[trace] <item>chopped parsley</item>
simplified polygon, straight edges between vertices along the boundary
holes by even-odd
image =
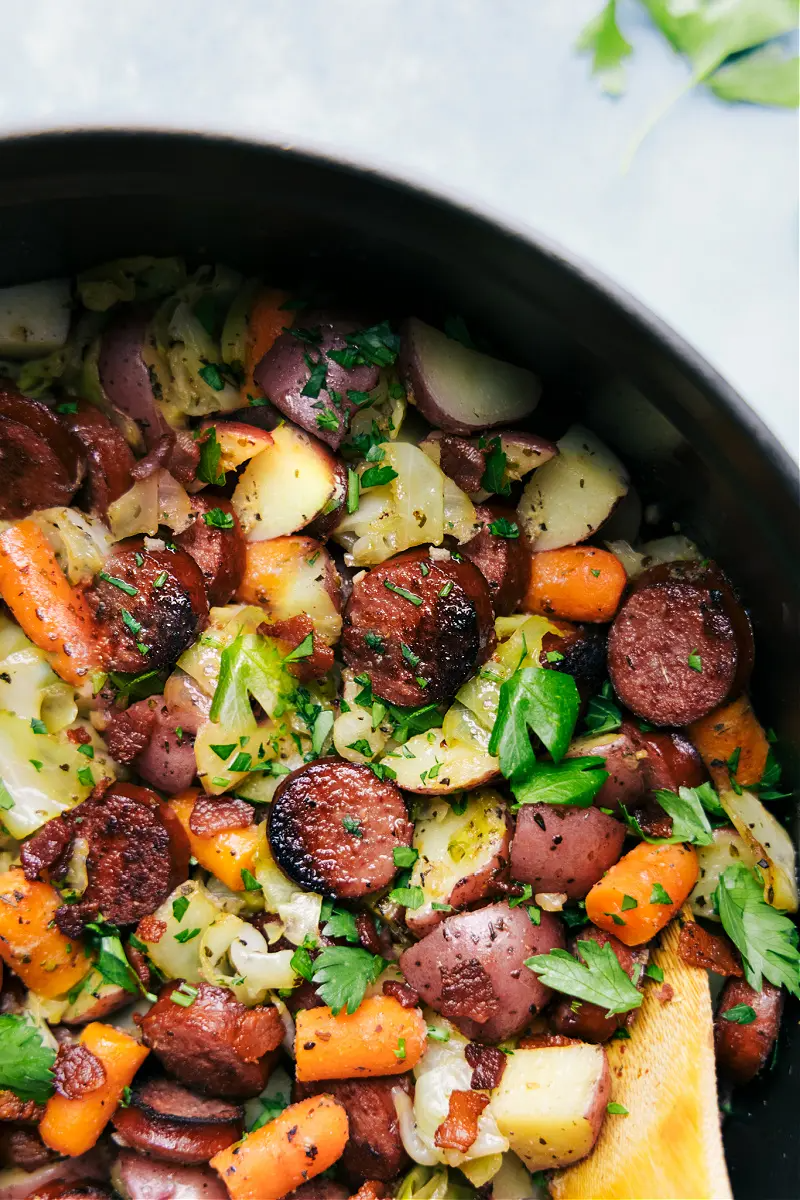
[[[310,657],[314,651],[313,638],[314,640],[313,630],[306,635],[306,636],[289,654],[284,657],[283,662],[287,663]]]
[[[754,1022],[756,1018],[756,1012],[751,1006],[742,1003],[732,1006],[732,1007],[721,1014],[722,1018],[727,1021],[738,1024],[746,1025]]]
[[[672,905],[673,901],[662,885],[658,882],[654,882],[649,899],[649,904],[668,905]]]
[[[99,574],[100,579],[114,586],[129,596],[135,596],[139,594],[138,589],[120,578],[110,575],[102,570]]]
[[[222,530],[229,530],[234,528],[234,520],[233,515],[224,511],[223,509],[216,507],[203,514],[203,520],[206,525],[210,527]]]
[[[327,379],[327,365],[325,357],[321,355],[315,362],[307,352],[304,356],[305,363],[310,372],[309,377],[301,391],[301,395],[317,399],[321,390],[326,387]]]
[[[535,972],[546,986],[584,1001],[597,1004],[611,1015],[624,1013],[639,1007],[644,998],[623,969],[609,944],[600,944],[591,940],[577,940],[576,949],[581,961],[565,950],[555,949],[546,954],[527,959],[525,965]]]
[[[222,486],[225,482],[225,471],[220,469],[222,451],[216,435],[216,426],[210,426],[200,442],[200,458],[197,471],[197,479],[215,486]]]
[[[423,598],[402,587],[396,586],[386,579],[383,581],[386,589],[406,600],[418,607],[423,604]]]
[[[390,891],[388,896],[389,900],[396,904],[404,907],[408,909],[414,910],[422,906],[424,902],[424,893],[422,887],[397,887]]]
[[[701,674],[703,669],[701,656],[696,648],[689,655],[687,661],[689,667],[694,671]]]
[[[490,523],[489,528],[489,532],[494,536],[501,537],[507,539],[517,539],[520,535],[519,527],[516,523],[500,516]]]
[[[397,478],[398,472],[388,465],[384,466],[372,466],[367,468],[360,477],[360,485],[361,489],[367,489],[376,486],[384,485]]]
[[[342,820],[342,824],[345,831],[352,836],[360,840],[364,835],[363,825],[361,820],[346,813]]]
[[[510,491],[510,485],[504,482],[507,462],[507,456],[503,450],[500,437],[494,437],[488,444],[488,452],[485,457],[484,472],[481,481],[481,486],[485,491],[495,494],[507,495]]]
[[[172,912],[175,919],[180,923],[189,907],[189,902],[188,898],[184,896],[180,896],[173,901],[172,906]]]

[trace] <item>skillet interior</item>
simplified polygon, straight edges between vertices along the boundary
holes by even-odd
[[[663,498],[670,517],[724,565],[753,611],[758,657],[753,687],[759,715],[778,732],[786,780],[800,785],[800,515],[797,474],[790,459],[736,394],[694,352],[632,300],[555,250],[432,196],[366,172],[268,147],[191,135],[111,132],[48,135],[0,141],[0,285],[70,272],[119,255],[172,253],[223,261],[276,283],[306,281],[335,296],[380,297],[383,315],[412,312],[434,320],[449,312],[461,313],[501,354],[533,368],[544,378],[546,401],[532,428],[560,434],[567,408],[582,412],[631,467],[644,500]],[[724,1130],[733,1189],[738,1197],[795,1197],[800,1179],[800,1136],[795,1115],[800,1062],[798,1004],[788,1005],[776,1067],[737,1098]]]

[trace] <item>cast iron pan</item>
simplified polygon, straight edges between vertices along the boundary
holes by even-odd
[[[531,424],[541,432],[560,434],[567,408],[578,411],[631,465],[644,501],[663,500],[666,515],[722,562],[752,608],[758,644],[753,691],[761,718],[776,729],[787,780],[800,784],[800,529],[797,471],[785,452],[736,393],[684,342],[625,294],[542,240],[500,225],[432,195],[367,171],[266,146],[193,135],[140,132],[54,133],[0,141],[0,285],[71,272],[118,255],[174,253],[223,262],[271,280],[362,299],[378,297],[381,316],[411,312],[430,319],[457,312],[501,355],[536,369],[545,382],[545,402]],[[756,1085],[738,1095],[725,1125],[726,1150],[734,1192],[742,1200],[800,1196],[800,1130],[796,1121],[800,1082],[800,1031],[797,1004],[788,1006],[776,1066]]]

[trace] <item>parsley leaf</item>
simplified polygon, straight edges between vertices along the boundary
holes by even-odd
[[[316,425],[318,429],[322,430],[335,432],[339,430],[340,417],[331,409],[325,408],[316,414]]]
[[[219,364],[211,363],[205,363],[205,365],[198,370],[198,374],[211,389],[218,392],[223,390],[225,385],[223,377],[223,369]]]
[[[484,471],[481,481],[482,488],[488,492],[496,494],[507,495],[510,491],[510,485],[504,482],[507,460],[507,456],[503,450],[500,438],[495,436],[489,443],[489,453],[485,456]]]
[[[308,396],[313,399],[317,399],[321,390],[326,387],[327,379],[327,364],[323,354],[315,362],[307,352],[304,356],[305,363],[310,372],[309,377],[301,391],[301,396]]]
[[[313,634],[311,630],[306,636],[291,652],[284,657],[284,663],[296,661],[310,656],[314,653]]]
[[[417,886],[412,887],[404,886],[393,888],[389,893],[388,898],[392,902],[409,909],[414,910],[420,907],[424,904],[424,893],[422,888]]]
[[[290,1105],[290,1098],[283,1093],[277,1093],[268,1098],[259,1097],[259,1102],[262,1107],[262,1111],[248,1128],[249,1133],[255,1132],[274,1119]]]
[[[722,874],[713,896],[723,927],[740,951],[747,982],[756,990],[762,990],[762,976],[778,987],[784,986],[794,995],[800,997],[800,953],[798,949],[798,931],[789,918],[765,902],[762,885],[754,872],[740,863],[727,867]]]
[[[535,765],[535,756],[530,742],[529,727],[543,741],[556,763],[562,759],[569,745],[579,710],[580,700],[574,679],[569,675],[540,668],[525,668],[514,673],[500,688],[497,714],[488,749],[490,755],[499,757],[502,774],[513,782],[531,774]]]
[[[654,796],[662,808],[672,817],[673,823],[672,837],[666,840],[677,842],[685,842],[697,845],[710,845],[713,841],[713,832],[703,806],[702,799],[698,789],[680,787],[677,793],[661,789],[655,791]]]
[[[489,524],[489,532],[494,536],[510,539],[515,539],[519,538],[520,533],[518,525],[514,522],[500,516]]]
[[[601,12],[584,27],[576,43],[576,49],[582,52],[591,51],[593,55],[592,74],[597,76],[601,89],[609,95],[619,95],[624,91],[625,83],[623,62],[632,52],[632,47],[619,30],[616,19],[616,0],[607,0]]]
[[[329,358],[348,370],[357,365],[370,365],[385,367],[393,365],[397,358],[400,347],[400,337],[393,333],[388,322],[384,321],[371,327],[346,335],[347,347],[343,350],[328,350]]]
[[[525,965],[535,972],[544,984],[558,991],[598,1005],[607,1010],[610,1015],[626,1012],[641,1006],[643,997],[621,966],[610,945],[578,940],[575,947],[583,963],[566,951],[558,949],[527,959]]]
[[[200,458],[197,470],[197,478],[214,486],[222,486],[225,482],[225,471],[220,471],[221,447],[217,440],[215,427],[211,426],[203,439],[199,444],[200,450]]]
[[[366,469],[360,477],[360,488],[365,489],[386,484],[398,476],[397,470],[388,465],[383,466],[373,466]]]
[[[132,995],[140,995],[141,989],[138,978],[129,964],[117,929],[114,925],[99,921],[87,924],[86,928],[89,932],[90,939],[97,949],[96,969],[107,981],[121,987]]]
[[[734,60],[718,69],[708,81],[708,87],[721,99],[732,102],[737,101],[763,105],[795,108],[800,106],[800,59],[785,56],[778,46],[771,45]]]
[[[589,807],[594,797],[608,778],[608,772],[602,769],[606,760],[598,756],[584,756],[565,760],[558,764],[546,762],[536,764],[531,772],[518,782],[512,782],[516,806],[529,803],[567,804],[579,807]]]
[[[234,525],[234,520],[233,515],[224,511],[223,509],[216,507],[203,514],[203,520],[206,525],[210,527],[225,530],[233,529]]]
[[[347,909],[338,907],[330,901],[323,902],[320,922],[324,936],[331,938],[341,938],[352,943],[358,943],[360,939],[354,913]]]
[[[721,1013],[721,1017],[727,1021],[738,1024],[746,1025],[754,1022],[756,1018],[756,1012],[751,1006],[740,1003]]]
[[[650,904],[666,905],[671,906],[673,901],[661,883],[654,881],[649,899]],[[623,901],[623,909],[625,906]]]
[[[339,947],[325,947],[313,963],[313,980],[321,997],[336,1016],[343,1008],[350,1014],[354,1013],[362,1002],[367,987],[376,980],[387,965],[386,960],[361,948]]]
[[[53,1087],[52,1069],[57,1052],[45,1044],[40,1030],[21,1015],[15,1014],[1,1014],[0,1019],[0,1089],[8,1089],[22,1100],[44,1104],[52,1093]]]
[[[399,868],[409,868],[413,866],[419,858],[419,854],[418,850],[412,847],[404,846],[398,846],[393,848],[393,861],[395,866]]]
[[[346,813],[342,819],[342,825],[346,833],[360,840],[364,837],[364,832],[361,820]]]
[[[622,714],[618,706],[611,698],[611,684],[607,681],[599,695],[591,698],[588,703],[585,719],[586,730],[594,735],[614,731],[620,728],[622,721]]]

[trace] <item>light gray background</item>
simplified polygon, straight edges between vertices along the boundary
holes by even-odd
[[[627,172],[622,168],[631,142],[653,111],[687,82],[688,72],[632,0],[619,0],[620,23],[635,47],[626,95],[617,101],[604,97],[589,76],[588,60],[573,51],[575,37],[603,0],[0,0],[4,48],[0,102],[0,133],[55,127],[121,125],[206,129],[334,153],[416,179],[547,234],[620,282],[686,337],[733,383],[795,456],[800,454],[798,352],[798,122],[796,112],[726,105],[699,89],[683,97],[646,139]]]

